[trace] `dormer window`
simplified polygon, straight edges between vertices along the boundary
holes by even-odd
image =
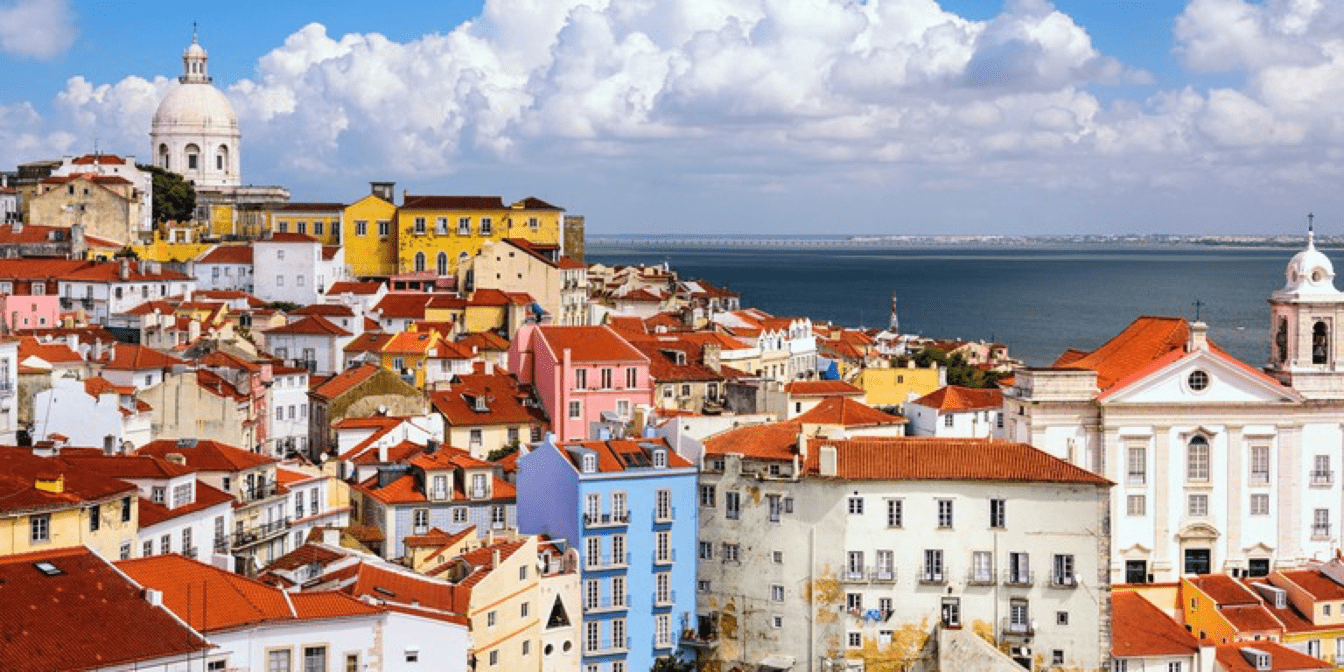
[[[585,473],[596,473],[597,469],[597,458],[595,454],[590,453],[582,455],[582,471]]]
[[[667,464],[667,453],[665,449],[655,449],[652,453],[652,460],[654,468],[666,468]]]
[[[477,412],[485,412],[489,410],[486,404],[486,399],[483,395],[475,397],[474,402],[474,410]]]

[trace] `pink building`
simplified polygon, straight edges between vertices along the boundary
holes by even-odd
[[[631,420],[634,408],[641,405],[650,406],[653,400],[648,358],[607,326],[542,326],[526,325],[519,329],[508,353],[510,371],[517,375],[521,383],[532,384],[545,407],[559,441],[587,440],[594,423],[613,423]]]
[[[0,295],[0,319],[8,330],[50,329],[60,326],[60,300],[58,295]]]

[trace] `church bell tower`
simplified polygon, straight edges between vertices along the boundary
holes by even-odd
[[[1314,246],[1314,216],[1308,215],[1309,223],[1306,249],[1294,256],[1285,270],[1285,286],[1271,295],[1269,302],[1271,309],[1270,353],[1267,372],[1309,399],[1344,399],[1344,355],[1341,351],[1340,325],[1344,323],[1344,294],[1335,288],[1333,266],[1329,258]]]

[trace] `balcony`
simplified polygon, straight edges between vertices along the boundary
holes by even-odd
[[[1310,486],[1323,487],[1333,485],[1333,470],[1313,470],[1310,474]]]
[[[260,500],[276,495],[276,482],[270,482],[258,485],[250,486],[244,485],[240,490],[241,500],[244,502],[251,502]]]
[[[871,582],[878,583],[894,583],[897,579],[897,573],[894,567],[879,567],[870,569],[868,573]]]
[[[992,570],[988,569],[971,569],[967,574],[966,585],[979,586],[989,586],[996,584],[996,578]]]
[[[613,555],[605,555],[594,557],[589,557],[585,565],[585,569],[594,570],[624,568],[629,566],[630,562],[630,554],[628,553]]]
[[[947,583],[947,578],[941,566],[937,567],[926,566],[921,567],[919,582],[926,585],[938,585]]]
[[[680,637],[680,643],[682,647],[700,650],[710,650],[716,648],[719,643],[719,634],[717,628],[716,618],[712,615],[696,615],[695,627],[683,627]],[[687,625],[687,619],[683,619],[683,626]]]
[[[199,553],[199,549],[194,546],[183,550],[182,554],[186,557],[194,559],[198,557]]]
[[[629,650],[629,637],[613,638],[597,640],[590,640],[586,641],[584,651],[585,655],[607,655],[624,653]]]
[[[672,638],[670,633],[663,633],[659,634],[655,634],[652,638],[652,648],[655,650],[671,649],[676,646],[676,641]]]
[[[653,524],[665,524],[674,522],[676,513],[674,507],[669,506],[667,507],[657,507],[652,513],[652,520]]]
[[[1050,578],[1049,586],[1053,588],[1069,589],[1076,588],[1078,584],[1077,576],[1074,574],[1052,574]]]
[[[1312,540],[1326,540],[1330,539],[1331,528],[1329,524],[1313,524],[1311,530]]]
[[[232,545],[234,549],[242,548],[269,540],[285,534],[289,528],[290,519],[286,517],[282,519],[237,532],[233,536],[233,541]]]
[[[1003,573],[1003,584],[1008,586],[1028,587],[1034,585],[1034,572],[1026,570],[1010,570]]]
[[[866,583],[868,579],[868,575],[864,567],[850,567],[843,569],[840,573],[839,580],[843,583]]]
[[[1001,629],[1002,634],[1006,637],[1029,637],[1034,635],[1034,629],[1029,620],[1024,619],[1018,620],[1011,618],[1006,618],[1002,620]]]
[[[658,592],[654,592],[651,597],[651,602],[655,608],[664,607],[672,607],[675,603],[676,599],[674,590],[670,590],[660,595]]]
[[[230,550],[230,539],[226,537],[216,537],[214,541],[214,551],[218,554],[229,554]]]
[[[656,551],[652,554],[652,563],[656,565],[664,565],[674,563],[676,558],[676,549],[666,549],[660,553]]]
[[[595,600],[586,600],[583,609],[584,613],[597,613],[613,611],[627,610],[629,606],[629,599],[628,595],[619,595],[614,599],[610,598],[606,598]]]
[[[584,521],[585,527],[592,528],[614,527],[628,525],[629,521],[629,511],[598,514],[584,513]]]

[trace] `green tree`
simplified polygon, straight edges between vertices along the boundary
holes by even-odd
[[[153,186],[152,203],[152,215],[155,222],[174,221],[184,222],[194,219],[196,200],[196,192],[193,185],[185,180],[181,176],[152,165],[136,164],[140,170],[151,173]]]
[[[915,355],[914,360],[919,367],[927,367],[932,363],[936,363],[947,371],[947,384],[973,388],[994,388],[1003,374],[991,371],[986,371],[966,362],[964,357],[959,353],[955,353],[949,356],[947,352],[936,348],[926,348]]]
[[[493,462],[504,458],[518,451],[519,447],[519,443],[515,442],[489,452],[486,457],[486,461]]]
[[[675,656],[664,656],[656,659],[652,667],[650,672],[695,672],[697,668],[695,663]]]

